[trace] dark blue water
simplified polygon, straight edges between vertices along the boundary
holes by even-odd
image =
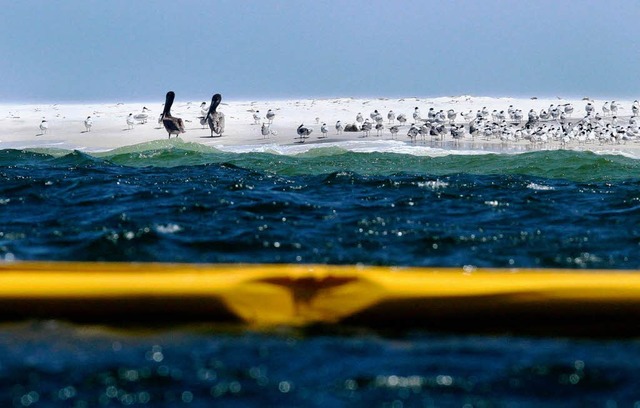
[[[184,145],[156,148],[152,145],[104,153],[0,151],[0,258],[12,260],[311,263],[434,266],[536,267],[638,269],[640,265],[640,161],[630,158],[564,151],[432,157],[387,153],[353,153],[334,148],[317,149],[296,157],[259,153],[231,154]],[[0,406],[210,406],[217,401],[227,406],[600,406],[633,406],[640,398],[636,365],[640,343],[635,339],[576,339],[466,336],[443,333],[376,333],[354,328],[328,332],[292,331],[254,333],[238,327],[184,327],[142,332],[129,328],[123,331],[57,322],[28,322],[6,326],[0,333]]]

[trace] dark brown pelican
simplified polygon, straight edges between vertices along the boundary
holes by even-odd
[[[221,112],[217,112],[216,109],[221,102],[221,95],[217,93],[213,95],[209,109],[205,119],[209,126],[211,131],[211,138],[215,133],[221,136],[224,131],[224,114]]]
[[[166,99],[164,108],[163,112],[161,116],[161,120],[170,137],[172,135],[176,135],[176,137],[181,133],[185,132],[183,120],[181,118],[173,117],[170,111],[175,98],[175,94],[173,91],[169,91],[166,95]]]

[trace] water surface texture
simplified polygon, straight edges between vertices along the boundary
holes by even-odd
[[[335,147],[319,147],[295,156],[270,153],[229,153],[189,143],[151,143],[102,153],[44,150],[0,150],[0,259],[10,260],[310,263],[421,266],[536,267],[638,269],[640,234],[640,161],[630,157],[571,151],[540,151],[527,153],[426,155],[349,151]],[[580,339],[458,335],[451,333],[372,333],[368,331],[252,333],[241,328],[179,327],[144,333],[49,321],[8,324],[0,331],[0,400],[3,406],[211,406],[217,402],[229,406],[472,406],[640,406],[636,365],[640,352],[637,339]]]

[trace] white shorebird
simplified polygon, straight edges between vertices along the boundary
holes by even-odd
[[[134,115],[133,119],[134,118],[138,123],[144,124],[147,123],[148,118],[148,114],[146,112],[150,110],[145,107],[143,107],[142,112],[138,114]]]
[[[371,130],[373,126],[369,119],[366,119],[362,125],[362,127],[361,129],[363,133],[363,137],[368,137]]]
[[[304,143],[305,139],[309,137],[309,136],[313,131],[314,130],[303,126],[305,124],[301,124],[297,129],[297,133],[298,135],[297,139],[301,139],[301,142]]]
[[[449,109],[447,112],[447,117],[451,123],[454,123],[457,116],[457,114],[454,109]]]
[[[408,131],[407,136],[414,142],[419,132],[419,130],[415,125],[413,123]]]
[[[129,130],[133,129],[135,122],[133,118],[133,114],[131,113],[127,116],[126,121],[127,125]]]
[[[261,134],[265,137],[267,137],[271,135],[270,125],[266,123],[262,123],[261,130]]]
[[[364,121],[364,119],[361,113],[358,113],[356,116],[356,122],[359,123],[363,123]]]
[[[259,124],[261,119],[259,112],[259,110],[256,110],[253,115],[254,123],[255,124]]]
[[[328,133],[328,128],[326,124],[327,123],[322,123],[321,127],[320,131],[321,129],[322,136],[318,138],[326,138]]]
[[[177,117],[172,116],[170,111],[173,104],[175,98],[175,94],[173,91],[169,91],[166,95],[165,105],[161,118],[162,123],[168,133],[169,139],[173,135],[177,136],[182,133],[185,133],[184,123],[182,119]]]
[[[92,121],[91,116],[88,116],[84,121],[85,129],[86,127],[86,132],[90,132],[92,127]]]
[[[399,131],[399,127],[397,126],[391,126],[389,129],[390,132],[392,136],[392,138],[396,138],[397,134]]]
[[[48,122],[44,119],[43,119],[40,124],[39,127],[41,131],[41,134],[46,134],[48,131]]]
[[[406,123],[407,119],[405,114],[402,113],[397,116],[397,121],[401,124],[399,125],[404,125]]]
[[[384,125],[381,123],[377,123],[375,127],[376,131],[376,136],[380,136],[382,133],[384,129]]]
[[[606,116],[610,113],[609,102],[605,102],[603,106],[602,107],[603,115]]]
[[[612,101],[610,105],[610,108],[612,115],[617,115],[618,109],[619,107],[616,101]]]
[[[275,119],[275,113],[271,110],[273,109],[269,109],[266,115],[266,117],[269,122],[269,124],[272,124],[273,122],[274,117]]]
[[[395,121],[396,116],[392,109],[390,110],[387,115],[387,116],[389,123],[389,124],[393,124]]]
[[[343,126],[340,120],[338,120],[335,125],[336,130],[336,134],[341,135],[343,131]]]
[[[632,105],[632,115],[637,117],[640,112],[640,103],[638,100],[634,100],[633,104]]]
[[[419,112],[419,107],[415,107],[414,109],[413,116],[414,121],[418,122],[419,121],[421,120],[420,111]]]

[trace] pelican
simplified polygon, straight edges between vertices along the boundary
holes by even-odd
[[[131,112],[126,119],[127,127],[128,125],[128,130],[129,130],[133,129],[134,125],[135,121],[134,123],[133,115]],[[162,115],[161,118],[162,120]]]
[[[335,127],[336,129],[336,134],[342,134],[343,130],[343,126],[340,120],[339,119],[336,123]]]
[[[313,129],[311,129],[304,127],[304,124],[301,124],[297,129],[298,139],[301,139],[301,142],[304,143],[304,140],[309,137],[309,136],[313,131]]]
[[[84,124],[87,132],[91,132],[92,122],[91,116],[89,116],[85,119]]]
[[[44,119],[43,119],[40,124],[39,127],[41,131],[42,134],[46,134],[48,130],[48,122]]]
[[[170,139],[172,134],[177,136],[181,133],[185,132],[183,120],[181,118],[173,117],[170,111],[173,104],[175,98],[175,94],[173,91],[169,91],[166,95],[165,105],[161,118],[162,123],[167,131]]]
[[[275,113],[270,109],[269,109],[266,115],[266,117],[269,122],[269,124],[272,124],[273,120],[275,116]]]
[[[211,131],[210,137],[213,137],[214,132],[215,133],[221,136],[224,131],[224,127],[225,121],[223,112],[217,112],[216,110],[221,101],[221,95],[217,93],[213,95],[209,109],[205,117],[205,119],[209,126]]]

